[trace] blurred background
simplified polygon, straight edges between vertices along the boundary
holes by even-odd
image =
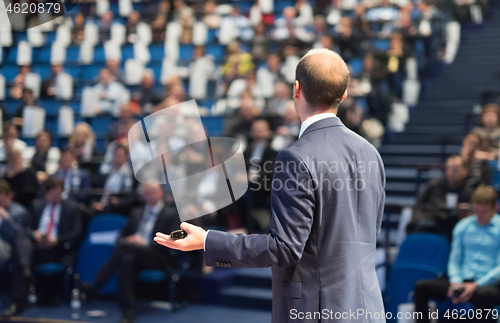
[[[53,2],[71,10],[52,19],[45,2],[42,12],[26,14],[7,13],[0,3],[0,178],[0,304],[6,315],[95,322],[136,322],[203,320],[207,322],[269,322],[271,306],[271,269],[241,269],[204,267],[203,252],[176,253],[155,248],[148,238],[156,231],[170,232],[179,226],[170,186],[143,186],[135,180],[129,154],[148,155],[148,146],[128,146],[128,129],[145,116],[190,99],[196,99],[204,129],[189,125],[190,114],[173,108],[172,119],[159,125],[157,136],[169,132],[168,148],[175,149],[196,138],[226,136],[238,139],[244,150],[251,188],[238,202],[215,212],[211,199],[214,195],[209,176],[196,183],[199,199],[191,211],[210,213],[191,222],[203,227],[245,233],[267,233],[270,225],[270,185],[265,185],[272,177],[272,164],[278,152],[297,139],[300,124],[293,105],[292,90],[297,62],[310,48],[328,48],[342,55],[352,73],[347,97],[337,112],[344,124],[377,147],[384,161],[387,175],[385,218],[377,246],[377,274],[386,302],[386,310],[395,312],[400,304],[408,302],[416,280],[444,275],[455,223],[471,214],[470,194],[482,184],[500,189],[498,160],[500,136],[500,2],[496,0],[248,0],[230,1],[166,0],[84,0],[66,3]],[[207,164],[202,150],[190,147],[167,157],[179,162],[179,174]],[[410,257],[413,251],[399,252],[409,234],[430,234],[415,242],[422,257]],[[412,272],[401,262],[430,265],[428,272]],[[36,0],[8,0],[7,6],[38,4]]]

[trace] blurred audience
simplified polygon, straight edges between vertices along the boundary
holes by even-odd
[[[413,209],[412,219],[407,228],[407,233],[418,232],[435,232],[443,235],[450,239],[452,229],[459,219],[463,212],[467,213],[469,208],[470,199],[473,189],[468,180],[468,165],[460,155],[452,155],[447,159],[445,167],[445,176],[436,180],[431,180],[423,191],[419,195]]]
[[[481,117],[481,125],[475,128],[470,132],[478,135],[482,141],[482,145],[481,150],[487,152],[487,159],[493,160],[494,159],[498,159],[499,150],[500,134],[500,107],[495,104],[488,104],[483,107]]]
[[[428,304],[429,300],[445,301],[448,297],[455,304],[472,303],[478,313],[489,313],[495,306],[500,305],[500,289],[498,284],[500,280],[500,261],[498,256],[500,248],[500,217],[498,213],[498,195],[491,186],[481,186],[474,191],[471,200],[474,214],[458,222],[453,231],[452,245],[448,265],[447,277],[443,278],[424,280],[419,280],[415,286],[414,299],[416,312],[425,313],[429,312]],[[498,321],[491,316],[482,315],[480,321],[493,322]],[[416,322],[430,322],[428,315],[422,315]]]

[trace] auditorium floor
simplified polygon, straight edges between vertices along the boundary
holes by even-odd
[[[162,322],[175,323],[197,322],[212,323],[253,323],[257,322],[262,323],[271,322],[271,313],[266,311],[261,311],[227,307],[222,307],[207,305],[197,305],[199,304],[188,305],[175,312],[162,308],[162,304],[139,302],[136,307],[135,323],[158,323]],[[96,301],[86,306],[79,312],[74,312],[67,304],[59,307],[47,307],[30,309],[25,311],[22,316],[26,319],[18,318],[14,318],[13,322],[57,322],[54,320],[61,320],[67,322],[71,321],[109,323],[119,322],[121,314],[120,310],[116,303],[103,301]],[[92,317],[87,314],[88,311],[101,311],[105,312],[105,316],[101,317]],[[76,319],[77,315],[81,317]]]

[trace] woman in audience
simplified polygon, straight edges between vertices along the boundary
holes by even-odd
[[[473,129],[471,133],[477,134],[483,141],[483,145],[481,148],[482,151],[488,152],[487,158],[491,160],[498,158],[499,151],[500,129],[500,106],[491,103],[484,106],[481,116],[481,125]]]
[[[482,140],[478,135],[473,133],[470,133],[464,138],[462,148],[460,154],[465,162],[468,164],[468,180],[472,187],[477,187],[480,185],[491,185],[491,173],[490,168],[488,162],[489,153],[480,150],[482,144]]]
[[[69,148],[75,157],[82,168],[88,168],[90,163],[92,162],[92,157],[94,156],[95,140],[94,132],[92,130],[89,124],[85,122],[81,122],[76,125],[73,133],[69,139]]]
[[[7,158],[8,165],[2,177],[9,183],[14,193],[14,200],[27,208],[31,208],[31,203],[36,196],[38,189],[38,183],[35,171],[30,168],[25,168],[23,165],[23,158],[21,152],[18,150],[13,148],[8,151]]]
[[[74,18],[74,22],[73,27],[71,31],[71,40],[73,45],[81,45],[84,39],[84,33],[85,21],[84,16],[80,13],[78,13]]]

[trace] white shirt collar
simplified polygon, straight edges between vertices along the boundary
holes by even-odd
[[[328,118],[336,117],[336,114],[331,112],[324,112],[326,113],[322,113],[314,115],[311,117],[305,120],[301,125],[299,134],[299,138],[301,137],[304,132],[309,126],[318,121]]]

